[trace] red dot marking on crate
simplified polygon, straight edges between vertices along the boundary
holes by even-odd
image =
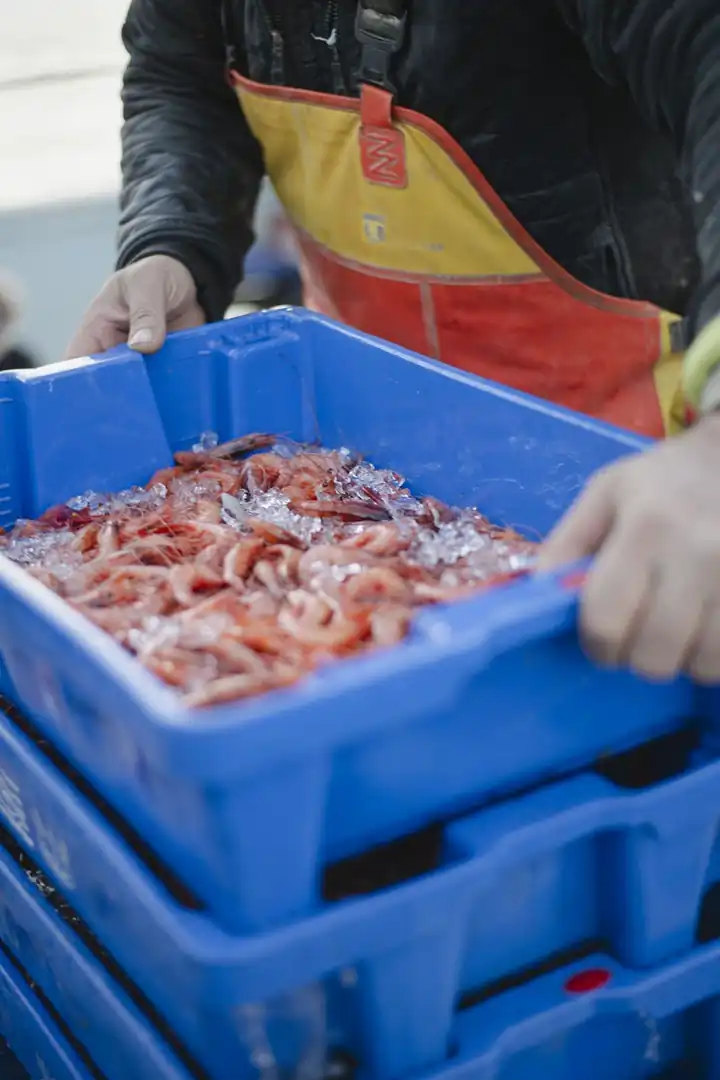
[[[611,973],[608,969],[597,968],[595,969],[588,969],[578,973],[569,978],[565,984],[565,989],[568,993],[575,994],[584,994],[593,992],[601,989],[608,984],[611,978]]]
[[[567,575],[560,581],[560,585],[567,589],[580,589],[586,582],[588,576],[586,571],[576,571]]]

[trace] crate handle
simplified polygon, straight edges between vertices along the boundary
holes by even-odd
[[[720,945],[716,944],[698,950],[670,965],[639,975],[624,968],[601,953],[535,981],[531,984],[467,1010],[458,1019],[459,1060],[456,1066],[457,1075],[465,1075],[464,1065],[473,1064],[473,1076],[485,1080],[495,1077],[501,1067],[518,1054],[570,1035],[598,1016],[634,1017],[647,1028],[649,1042],[657,1035],[656,1024],[668,1017],[683,1012],[714,994],[720,974]]]
[[[586,774],[558,783],[517,799],[507,801],[451,823],[446,829],[446,838],[452,850],[458,850],[467,860],[464,873],[477,880],[499,873],[508,866],[604,831],[648,825],[658,830],[670,822],[676,829],[681,821],[693,824],[692,842],[687,844],[686,857],[697,843],[704,847],[701,831],[706,823],[714,830],[720,811],[714,808],[712,796],[720,784],[720,762],[715,761],[698,768],[691,768],[674,778],[637,791],[620,789],[600,775]]]

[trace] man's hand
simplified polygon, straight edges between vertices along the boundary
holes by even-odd
[[[204,313],[197,300],[196,288],[191,274],[183,264],[169,256],[153,255],[139,261],[114,274],[107,282],[90,306],[80,328],[68,347],[66,355],[70,358],[102,352],[126,341],[134,349],[143,353],[153,353],[161,347],[168,332],[200,326],[205,322]]]
[[[703,683],[720,683],[720,415],[707,417],[687,433],[600,472],[540,550],[539,570],[548,570],[590,555],[596,556],[581,602],[581,631],[589,654],[607,666],[625,665],[650,678],[667,679],[684,670]]]

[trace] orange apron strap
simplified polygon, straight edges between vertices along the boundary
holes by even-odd
[[[359,134],[360,143],[361,165],[364,177],[370,183],[400,189],[406,188],[408,181],[404,132],[393,125],[392,114],[393,97],[390,91],[368,84],[361,86],[361,126]]]
[[[355,34],[361,49],[359,74],[361,127],[359,136],[362,169],[364,177],[369,183],[399,189],[406,188],[408,180],[404,133],[393,124],[392,111],[395,88],[390,78],[391,62],[404,43],[407,17],[405,0],[359,0],[356,14]]]

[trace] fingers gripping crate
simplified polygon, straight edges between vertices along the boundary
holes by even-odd
[[[453,822],[435,837],[435,861],[416,879],[375,894],[332,904],[297,924],[247,938],[222,931],[205,913],[183,908],[92,805],[13,723],[0,722],[0,775],[13,794],[13,814],[2,799],[7,824],[31,846],[35,858],[214,1078],[227,1080],[255,1073],[249,1058],[258,1051],[258,1030],[267,1049],[283,1061],[292,1055],[301,1011],[304,1035],[352,1054],[367,1077],[395,1080],[444,1061],[456,1042],[457,1002],[479,992],[488,998],[519,971],[527,979],[550,958],[581,952],[601,941],[625,968],[639,970],[689,953],[698,938],[711,938],[720,928],[720,846],[718,842],[720,761],[702,762],[691,730],[606,765],[604,774],[587,772]],[[665,780],[654,759],[673,761],[678,773]]]
[[[417,618],[409,640],[391,651],[330,666],[301,685],[254,701],[193,713],[116,644],[17,567],[0,557],[0,654],[6,687],[231,931],[265,929],[316,910],[321,867],[466,809],[488,797],[589,763],[600,754],[622,749],[677,727],[693,702],[689,685],[651,686],[622,673],[599,672],[584,659],[573,633],[577,596],[557,578],[529,580]],[[109,491],[142,482],[208,429],[226,438],[258,428],[336,447],[345,445],[403,473],[413,488],[457,505],[477,505],[495,521],[542,534],[555,522],[593,471],[642,444],[627,434],[492,385],[302,312],[284,311],[240,319],[176,336],[149,361],[122,348],[105,357],[0,377],[0,524],[8,525],[87,489]]]

